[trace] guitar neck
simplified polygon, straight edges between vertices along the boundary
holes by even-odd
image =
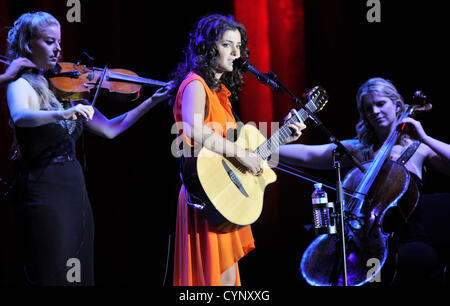
[[[304,122],[309,116],[307,112],[303,109],[300,109],[298,112],[289,119],[288,119],[284,125],[269,138],[260,145],[255,151],[264,161],[274,152],[278,149],[280,145],[284,144],[288,137],[292,135],[293,131],[289,127],[289,125],[300,122]],[[315,107],[313,103],[314,102],[310,102],[304,106],[313,113]]]

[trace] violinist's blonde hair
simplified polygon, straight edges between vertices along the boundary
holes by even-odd
[[[26,57],[30,59],[31,53],[32,53],[29,44],[32,39],[39,37],[42,28],[55,25],[59,27],[60,25],[57,19],[50,14],[45,12],[29,12],[22,15],[14,22],[14,26],[9,30],[7,39],[8,45],[8,55],[12,60],[21,57]]]
[[[8,47],[8,55],[11,60],[21,57],[25,57],[31,60],[32,52],[30,46],[30,42],[34,39],[39,37],[43,28],[51,26],[61,26],[57,19],[50,14],[45,12],[30,12],[22,15],[14,22],[14,26],[9,30],[7,39]],[[27,80],[36,91],[40,97],[40,108],[44,110],[53,110],[62,108],[61,104],[49,88],[47,80],[41,76],[30,73],[26,73],[21,76]]]

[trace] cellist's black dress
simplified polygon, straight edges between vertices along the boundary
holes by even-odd
[[[92,212],[86,189],[82,168],[75,156],[75,141],[81,134],[83,130],[83,121],[60,121],[55,123],[47,124],[39,127],[25,128],[16,127],[17,138],[20,145],[22,157],[20,174],[15,187],[14,200],[16,206],[19,231],[23,247],[25,274],[30,284],[35,285],[94,285],[93,268],[93,249],[94,229]]]
[[[435,287],[444,285],[444,271],[437,252],[433,246],[423,219],[424,212],[427,208],[423,206],[422,193],[423,185],[421,179],[414,174],[410,172],[412,178],[419,188],[421,195],[417,206],[406,223],[398,222],[396,231],[394,232],[393,241],[397,258],[396,274],[392,285],[403,286],[416,286],[421,287],[428,286]]]

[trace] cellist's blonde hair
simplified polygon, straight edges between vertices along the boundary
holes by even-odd
[[[370,124],[367,119],[364,112],[364,106],[363,104],[365,96],[370,93],[376,93],[384,96],[390,99],[396,106],[396,114],[398,119],[400,115],[405,109],[405,105],[404,100],[391,81],[379,77],[375,77],[368,80],[359,87],[356,97],[357,107],[360,115],[360,119],[356,126],[357,138],[362,146],[361,150],[364,156],[369,159],[373,157],[374,147],[378,141],[374,129]]]
[[[30,46],[30,42],[41,35],[41,30],[46,27],[51,26],[61,26],[57,19],[50,14],[45,12],[30,12],[22,15],[14,22],[14,26],[9,30],[7,39],[8,47],[8,55],[11,60],[21,57],[25,57],[31,60],[32,52]],[[40,97],[40,108],[44,110],[51,110],[60,109],[63,107],[49,88],[47,80],[41,76],[31,73],[26,73],[21,76],[27,80],[36,91]]]

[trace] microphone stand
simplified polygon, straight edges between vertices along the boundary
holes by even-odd
[[[342,258],[343,274],[343,285],[348,287],[347,274],[347,270],[346,257],[347,259],[346,251],[345,228],[344,220],[345,216],[345,212],[344,209],[345,205],[345,201],[342,190],[343,190],[340,171],[341,167],[341,152],[335,149],[333,152],[333,161],[336,172],[337,181],[336,184],[336,190],[337,198],[336,202],[338,203],[339,210],[335,217],[341,220],[336,220],[336,224],[341,224],[337,227],[340,228],[340,245]]]
[[[366,171],[358,159],[350,153],[347,149],[324,125],[315,114],[305,107],[302,101],[295,96],[278,78],[271,70],[266,75],[277,83],[284,91],[290,95],[293,101],[304,109],[310,117],[328,137],[331,142],[337,146],[333,153],[333,164],[336,169],[337,181],[337,185],[336,189],[337,193],[337,202],[339,202],[340,210],[336,217],[340,219],[340,245],[342,257],[343,273],[343,286],[348,286],[347,275],[346,249],[345,242],[345,227],[344,223],[345,215],[344,208],[345,204],[343,196],[343,190],[340,172],[341,155],[347,156],[355,166],[365,173]]]

